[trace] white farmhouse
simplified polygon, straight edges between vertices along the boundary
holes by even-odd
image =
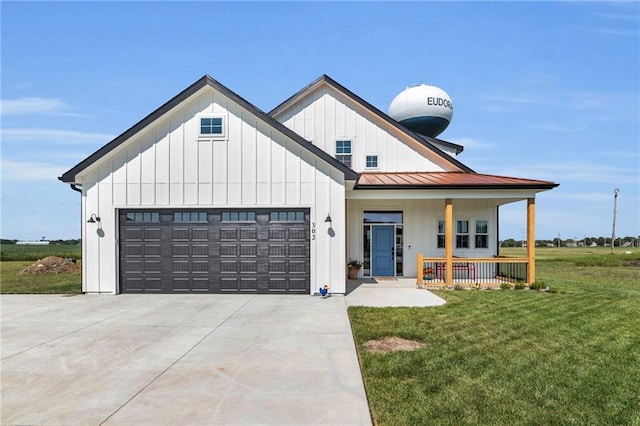
[[[473,281],[481,280],[475,268],[496,275],[498,247],[498,207],[503,204],[527,200],[529,255],[516,261],[526,267],[525,281],[535,281],[534,259],[535,195],[558,185],[553,182],[478,174],[456,159],[462,146],[414,133],[324,74],[267,114],[210,77],[206,75],[68,171],[60,179],[82,194],[83,291],[90,293],[290,293],[313,294],[326,283],[333,293],[345,293],[347,259],[358,259],[364,263],[359,277],[414,277],[421,283],[424,269],[435,269],[435,279],[449,284],[473,265]],[[462,263],[456,257],[472,258]]]

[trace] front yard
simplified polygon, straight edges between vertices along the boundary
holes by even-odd
[[[349,311],[372,415],[377,425],[470,424],[640,424],[640,268],[617,266],[575,266],[571,259],[553,259],[538,261],[538,277],[551,288],[552,292],[518,291],[441,291],[437,294],[447,300],[446,306],[432,308],[373,308],[351,307]],[[427,343],[423,348],[408,352],[371,353],[363,347],[365,341],[395,336]]]

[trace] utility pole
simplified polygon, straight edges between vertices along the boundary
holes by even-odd
[[[613,254],[615,241],[615,226],[616,222],[617,204],[617,199],[619,191],[619,189],[615,187],[614,194],[614,199],[613,220],[612,234],[611,243],[611,254]]]

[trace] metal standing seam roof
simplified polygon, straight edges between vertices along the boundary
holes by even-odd
[[[405,172],[387,173],[367,172],[361,174],[355,185],[355,189],[551,189],[560,185],[554,182],[520,178],[473,173],[457,172]]]

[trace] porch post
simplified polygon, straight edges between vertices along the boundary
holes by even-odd
[[[527,198],[527,255],[528,259],[527,268],[527,276],[529,284],[534,283],[536,279],[535,274],[535,198]]]
[[[453,204],[451,198],[447,198],[445,201],[445,284],[449,286],[453,284],[453,212]]]

